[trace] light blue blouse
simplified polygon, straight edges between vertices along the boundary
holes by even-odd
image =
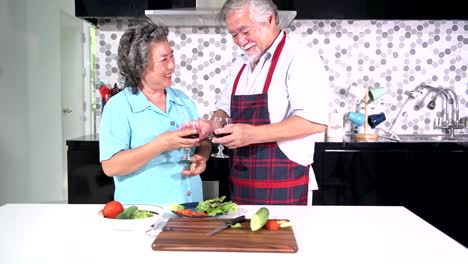
[[[100,154],[100,161],[107,160],[120,151],[136,148],[147,143],[165,131],[175,131],[180,125],[189,120],[198,119],[198,111],[192,100],[180,90],[168,87],[166,91],[166,113],[163,112],[146,98],[140,90],[136,95],[131,93],[131,88],[127,88],[112,97],[105,105],[101,119],[99,140]],[[162,153],[131,174],[113,177],[115,185],[114,199],[124,204],[152,204],[165,205],[173,203],[197,202],[203,200],[201,177],[197,176],[188,177],[180,173],[187,163],[181,161],[183,150],[179,149]]]

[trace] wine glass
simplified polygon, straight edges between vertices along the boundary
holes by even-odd
[[[193,133],[185,136],[182,137],[184,138],[188,138],[192,139],[199,138],[200,130],[200,121],[198,120],[191,120],[181,125],[180,129],[188,129],[197,131]],[[191,148],[189,147],[185,148],[184,149],[184,154],[181,160],[190,162],[192,154],[191,153]]]
[[[214,131],[216,129],[221,128],[227,125],[232,124],[232,119],[228,117],[219,117],[215,116],[212,121],[213,127],[213,136],[217,138],[223,137],[231,134],[229,133],[216,134]],[[221,143],[218,146],[218,153],[214,153],[210,156],[217,158],[229,158],[229,156],[223,153],[224,147]]]

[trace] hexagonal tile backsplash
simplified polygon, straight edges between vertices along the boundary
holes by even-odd
[[[356,105],[355,101],[345,92],[352,83],[358,86],[382,87],[386,89],[385,95],[376,102],[369,105],[369,113],[382,112],[386,114],[387,120],[378,126],[401,134],[422,133],[441,133],[439,129],[434,129],[434,120],[443,115],[444,104],[438,98],[436,109],[432,111],[425,107],[434,93],[410,99],[405,91],[413,90],[421,83],[436,87],[452,88],[459,96],[460,117],[468,116],[468,21],[401,21],[295,20],[286,30],[291,37],[317,47],[328,71],[333,96],[329,106],[329,112],[336,111],[343,114],[352,111],[363,111],[364,105]],[[173,86],[186,92],[197,104],[201,115],[208,118],[214,109],[214,104],[223,89],[227,71],[233,60],[241,51],[234,44],[230,36],[224,28],[177,28],[170,28],[169,38],[173,47],[177,65],[173,80]],[[121,86],[116,61],[117,49],[120,37],[128,26],[138,22],[133,20],[119,19],[105,19],[98,22],[97,38],[96,79],[112,86],[115,82]],[[448,103],[450,111],[452,101]]]

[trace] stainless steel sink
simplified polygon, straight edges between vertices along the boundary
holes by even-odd
[[[402,134],[398,135],[398,136],[400,140],[398,141],[403,142],[468,142],[468,134],[462,134],[456,135],[453,137],[448,136],[450,135],[442,134]]]

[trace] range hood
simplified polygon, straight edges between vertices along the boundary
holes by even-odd
[[[219,3],[224,1],[206,1],[198,0],[195,7],[172,8],[168,9],[152,10],[145,10],[145,15],[156,23],[163,23],[170,27],[222,27],[226,26],[217,19],[217,15],[221,7]],[[297,12],[288,10],[286,11],[280,10],[282,11],[278,11],[279,21],[279,27],[282,29],[288,27],[297,14]]]

